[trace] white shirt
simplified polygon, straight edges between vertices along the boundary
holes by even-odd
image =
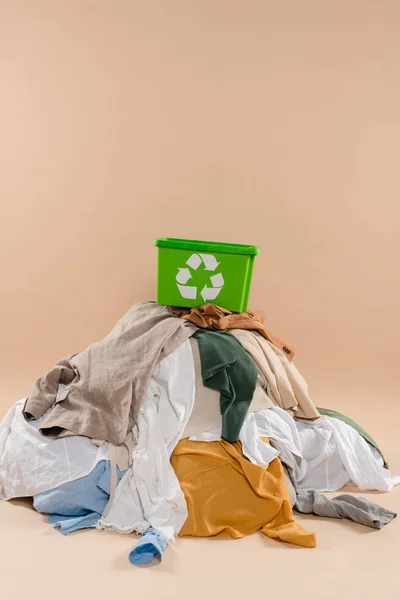
[[[295,420],[290,414],[278,407],[274,407],[247,416],[240,434],[244,455],[254,464],[267,465],[275,457],[271,454],[264,454],[264,447],[269,448],[260,438],[267,437],[272,441],[276,439],[282,442],[291,452],[297,456],[300,467],[297,483],[297,488],[318,491],[336,491],[351,482],[362,490],[390,491],[394,485],[400,484],[400,477],[392,477],[389,471],[383,467],[382,462],[372,451],[370,446],[359,433],[346,423],[332,417],[322,417],[315,421]],[[191,440],[212,441],[221,439],[221,427],[190,438]]]
[[[125,533],[144,533],[150,526],[162,532],[169,542],[180,531],[188,515],[185,499],[170,461],[170,457],[180,438],[192,411],[194,402],[194,372],[193,357],[189,341],[187,341],[172,354],[157,364],[146,392],[133,433],[137,442],[133,452],[133,465],[120,481],[116,491],[114,500],[106,517],[99,520],[98,528]]]

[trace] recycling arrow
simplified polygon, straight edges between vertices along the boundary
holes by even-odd
[[[186,264],[190,267],[195,270],[201,265],[202,261],[201,257],[197,254],[192,254],[190,258],[186,261]]]
[[[196,299],[197,295],[197,287],[195,286],[189,286],[179,285],[178,283],[178,288],[180,292],[182,297],[186,299]]]
[[[210,271],[214,271],[219,265],[220,264],[213,255],[207,254],[200,254],[200,256],[203,261],[205,265],[205,270]]]
[[[211,282],[214,288],[221,288],[224,284],[224,279],[222,274],[220,273],[217,274],[210,277]]]
[[[181,284],[186,284],[192,277],[192,276],[189,269],[187,268],[180,268],[176,277],[176,281]]]
[[[191,270],[197,271],[201,264],[204,264],[204,271],[214,271],[219,267],[220,263],[216,259],[214,255],[208,254],[201,254],[193,253],[186,262],[186,267],[178,268],[178,272],[176,276],[176,280],[177,286],[182,297],[188,300],[198,300],[198,288],[194,285],[186,285],[193,277]],[[223,274],[220,272],[210,276],[210,280],[211,286],[206,284],[200,292],[200,295],[204,302],[215,300],[221,291],[225,283]]]
[[[204,286],[204,287],[201,292],[201,295],[205,303],[206,302],[210,300],[215,300],[219,294],[221,290],[221,288],[216,288]]]

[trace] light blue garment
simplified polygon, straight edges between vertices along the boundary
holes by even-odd
[[[167,545],[167,541],[161,533],[150,527],[135,546],[134,546],[129,555],[130,564],[148,564],[152,562],[154,558],[158,558],[161,562],[162,560],[163,553]]]
[[[61,533],[67,534],[79,529],[94,527],[102,515],[110,497],[110,461],[104,460],[99,462],[90,474],[84,477],[62,485],[52,490],[38,494],[34,496],[34,507],[38,512],[46,513],[52,526],[60,529]],[[117,468],[117,483],[124,473]]]

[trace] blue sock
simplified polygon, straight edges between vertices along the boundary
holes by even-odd
[[[162,556],[167,544],[167,542],[163,535],[159,532],[154,530],[153,528],[149,528],[145,533],[138,543],[134,546],[129,554],[129,559],[132,564],[148,564],[152,562],[155,557],[162,561]]]

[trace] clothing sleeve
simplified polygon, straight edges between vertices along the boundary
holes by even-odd
[[[77,375],[70,361],[72,356],[59,361],[44,377],[38,378],[34,385],[31,394],[26,401],[23,410],[24,417],[28,420],[38,420],[56,401],[59,384],[63,384],[68,385],[73,382]]]

